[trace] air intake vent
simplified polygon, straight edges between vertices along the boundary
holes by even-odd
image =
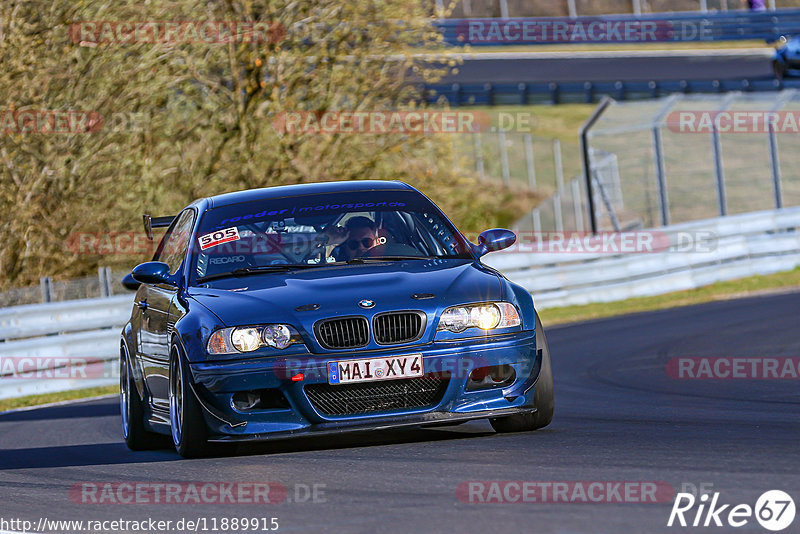
[[[346,349],[362,347],[367,345],[369,341],[369,324],[366,318],[362,316],[347,317],[332,319],[327,319],[317,323],[315,330],[317,338],[322,346],[327,349]]]
[[[420,311],[404,311],[402,312],[393,312],[378,314],[373,319],[373,326],[375,341],[379,344],[385,345],[392,344],[408,343],[421,338],[424,330],[426,315]]]
[[[433,407],[441,401],[449,381],[449,375],[445,374],[441,376],[429,374],[419,378],[404,379],[341,385],[313,384],[305,386],[305,393],[315,409],[322,414],[328,416],[346,416],[385,411],[408,410]]]

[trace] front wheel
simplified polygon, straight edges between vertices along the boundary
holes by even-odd
[[[525,413],[490,419],[491,424],[496,432],[517,432],[534,430],[545,427],[552,421],[554,412],[554,393],[553,378],[548,345],[538,313],[535,312],[536,336],[537,349],[541,350],[542,360],[540,375],[535,387],[534,404],[537,410],[533,413]]]
[[[169,399],[171,436],[177,452],[184,458],[193,458],[205,456],[209,453],[208,433],[201,407],[191,388],[188,367],[178,346],[173,346],[170,359],[169,386]]]

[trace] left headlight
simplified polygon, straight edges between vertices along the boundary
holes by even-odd
[[[450,307],[444,310],[440,318],[437,331],[447,330],[458,334],[470,328],[478,328],[482,330],[489,330],[519,326],[521,323],[518,311],[513,304],[505,302],[492,302]]]
[[[284,349],[295,343],[303,343],[302,339],[298,331],[290,325],[284,324],[270,324],[266,325],[224,328],[216,331],[210,336],[207,345],[208,354],[230,354],[252,352],[264,346],[280,349]]]

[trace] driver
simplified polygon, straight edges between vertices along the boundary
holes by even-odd
[[[332,228],[326,228],[324,233],[328,238],[327,245],[338,245],[331,253],[336,260],[345,261],[364,256],[369,250],[379,244],[377,228],[373,220],[364,216],[357,216],[349,218],[344,227],[337,226]]]

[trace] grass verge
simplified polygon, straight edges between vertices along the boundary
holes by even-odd
[[[94,397],[105,395],[118,394],[120,388],[116,385],[68,391],[27,396],[23,397],[4,399],[0,400],[0,412],[8,410],[71,400]]]
[[[539,312],[544,326],[582,321],[619,315],[664,309],[755,295],[780,290],[800,289],[800,268],[792,271],[715,283],[698,289],[681,291],[656,296],[627,299],[623,301],[572,306],[544,309]]]

